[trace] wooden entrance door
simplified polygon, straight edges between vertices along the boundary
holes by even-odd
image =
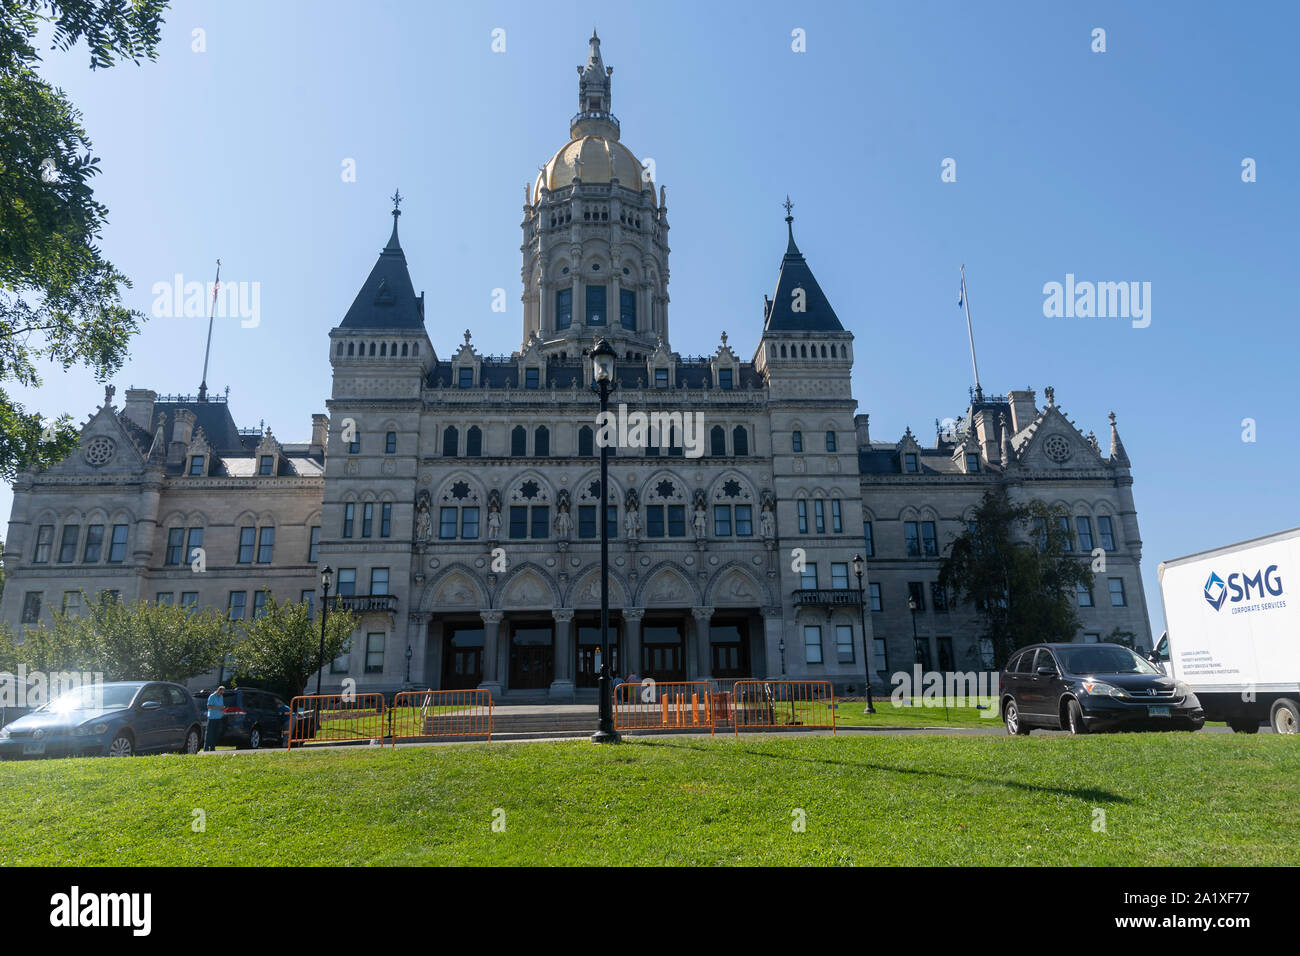
[[[482,669],[484,634],[482,626],[467,625],[463,626],[448,625],[445,630],[443,674],[441,684],[442,689],[471,689],[479,686],[483,678]]]
[[[650,677],[657,681],[682,681],[686,680],[684,637],[684,630],[680,623],[650,624],[643,627],[642,642],[642,677]]]
[[[550,686],[554,673],[553,625],[533,625],[523,624],[512,626],[509,689],[544,689]]]
[[[593,625],[580,625],[576,630],[574,682],[577,688],[598,687],[599,670],[596,666],[597,651],[600,646],[600,631],[598,624]],[[618,628],[616,623],[611,622],[608,636],[611,674],[623,676],[620,662]]]

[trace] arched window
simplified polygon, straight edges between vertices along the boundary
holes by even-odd
[[[535,431],[534,436],[534,456],[549,456],[549,429],[545,426],[538,426]]]
[[[347,348],[347,356],[354,356],[354,343],[349,342]]]
[[[711,429],[710,436],[710,453],[712,456],[719,457],[725,456],[726,452],[725,447],[725,429],[721,426],[715,426]]]
[[[403,343],[401,347],[401,355],[405,358],[408,354],[408,343]]]
[[[376,343],[372,342],[369,345],[369,356],[376,356]]]
[[[412,344],[412,355],[419,355],[419,346],[418,342]]]
[[[777,347],[774,343],[770,347],[770,354],[773,358],[777,357]]]
[[[830,358],[837,358],[837,347],[834,343],[830,347]]]
[[[448,426],[444,429],[443,438],[443,456],[448,457],[455,457],[458,453],[459,436],[458,429],[454,426]]]
[[[527,433],[523,426],[517,426],[512,430],[511,437],[511,455],[517,457],[522,457],[526,456]]]
[[[380,348],[379,355],[382,357],[387,355],[387,343],[381,343]]]
[[[397,343],[393,342],[391,345],[389,354],[393,356],[397,356]]]
[[[833,453],[837,451],[837,439],[835,431],[827,431],[825,436],[826,446],[826,451],[829,453]]]
[[[472,426],[467,433],[466,457],[480,457],[482,454],[482,434],[481,429],[477,426]]]
[[[336,356],[343,356],[344,342],[339,342],[336,349]]]
[[[801,353],[800,357],[807,358],[807,345],[801,345],[800,348]]]
[[[736,426],[733,430],[733,454],[737,456],[745,456],[749,455],[747,430],[742,426]]]
[[[820,349],[821,353],[821,357],[827,357],[827,349],[825,344],[822,344]]]
[[[800,430],[794,430],[792,433],[792,451],[795,453],[803,453],[803,447],[802,434]]]
[[[591,457],[595,455],[594,444],[594,434],[591,426],[584,426],[579,429],[578,438],[578,455],[581,457]]]
[[[787,351],[786,347],[783,343],[780,347],[780,355],[782,358],[787,357]]]

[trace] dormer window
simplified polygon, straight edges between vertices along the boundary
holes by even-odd
[[[458,370],[458,387],[463,388],[473,388],[473,369],[469,367],[460,367]]]
[[[259,458],[258,475],[263,476],[269,476],[274,474],[275,456],[271,455],[262,455]]]
[[[655,388],[668,388],[669,383],[668,374],[668,369],[664,368],[656,368],[654,371]]]
[[[978,453],[967,453],[965,457],[966,461],[966,469],[968,473],[974,474],[980,472],[980,457]]]
[[[730,391],[733,387],[733,370],[729,368],[725,368],[718,371],[718,388]]]
[[[913,452],[904,453],[904,469],[905,473],[914,474],[919,473],[919,465],[917,453]]]
[[[539,369],[535,367],[529,367],[525,369],[525,388],[531,389],[535,389],[539,388],[539,377],[540,379]]]
[[[206,456],[202,455],[195,455],[190,457],[190,462],[188,474],[191,476],[201,476],[205,475],[205,468]]]

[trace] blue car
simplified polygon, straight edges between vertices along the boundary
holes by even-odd
[[[134,754],[166,752],[197,753],[202,745],[202,721],[196,704],[183,686],[168,682],[115,682],[81,687],[45,704],[0,729],[0,759],[14,759],[65,756],[130,756]]]

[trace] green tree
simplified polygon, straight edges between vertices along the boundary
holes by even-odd
[[[1080,584],[1091,586],[1092,576],[1089,565],[1073,556],[1073,538],[1064,509],[1051,507],[1036,499],[1026,504],[1012,503],[1004,486],[986,491],[969,528],[952,542],[940,570],[940,585],[974,607],[984,622],[983,637],[992,641],[995,666],[1001,667],[1015,648],[1037,642],[1072,640],[1078,628],[1077,589]]]
[[[282,687],[292,696],[300,696],[318,669],[320,645],[320,622],[309,615],[309,604],[290,601],[278,602],[268,592],[263,613],[248,623],[245,636],[234,651],[239,671]],[[327,662],[339,656],[347,647],[359,619],[349,612],[331,609],[326,624],[323,660]]]
[[[128,604],[109,600],[90,601],[83,595],[87,607],[80,615],[56,610],[47,623],[26,630],[23,642],[16,647],[20,658],[31,670],[102,672],[105,680],[167,680],[181,682],[215,669],[234,646],[236,636],[232,623],[216,610],[164,605],[143,600]]]
[[[78,433],[69,414],[48,418],[16,401],[3,387],[6,382],[33,388],[42,384],[37,362],[45,359],[66,371],[77,365],[87,367],[98,381],[105,381],[125,363],[128,342],[145,316],[121,305],[121,292],[132,283],[102,256],[96,245],[107,219],[107,208],[95,201],[90,181],[100,171],[78,111],[63,92],[42,79],[35,70],[41,59],[33,43],[39,30],[51,30],[54,49],[68,50],[84,38],[89,49],[91,69],[112,67],[117,60],[154,60],[166,0],[0,0],[0,235],[0,477],[10,480],[27,465],[47,466],[64,458],[76,445]]]
[[[93,632],[92,640],[99,654],[99,668],[108,680],[167,680],[181,682],[215,669],[235,645],[237,636],[233,623],[216,609],[178,606],[141,600],[130,604],[102,599],[94,603],[78,621]]]

